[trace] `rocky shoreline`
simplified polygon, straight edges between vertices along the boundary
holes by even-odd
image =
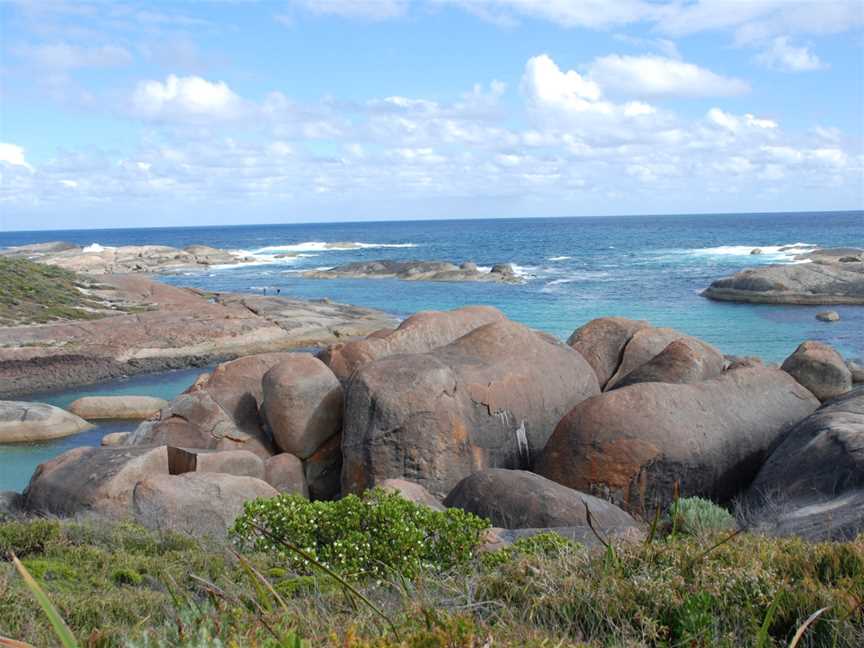
[[[739,517],[749,529],[816,540],[847,540],[863,529],[864,389],[842,358],[829,345],[806,341],[778,368],[754,358],[730,358],[711,345],[675,330],[615,317],[596,319],[577,329],[566,343],[512,321],[492,307],[469,307],[447,312],[424,312],[364,337],[333,344],[316,354],[284,351],[250,355],[217,366],[127,436],[101,448],[77,448],[39,466],[22,496],[3,496],[26,514],[78,515],[84,513],[136,521],[158,531],[173,530],[200,536],[223,536],[246,500],[289,492],[325,501],[383,485],[425,505],[458,507],[493,520],[497,543],[550,528],[568,537],[592,538],[591,523],[614,537],[642,538],[656,510],[666,510],[676,496],[708,498],[720,504],[747,503]],[[794,475],[782,467],[795,464]]]
[[[523,281],[515,272],[511,264],[496,264],[488,270],[482,269],[472,262],[465,262],[459,265],[448,262],[424,261],[399,261],[379,260],[375,261],[351,263],[324,270],[314,270],[301,273],[303,277],[317,279],[396,279],[408,281],[477,282],[519,283]]]
[[[732,276],[716,280],[701,294],[713,300],[752,303],[815,305],[852,304],[864,305],[864,250],[857,248],[833,248],[817,250],[798,255],[794,259],[796,263],[781,265],[770,265],[741,271]]]

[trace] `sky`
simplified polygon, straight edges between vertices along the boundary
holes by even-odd
[[[402,219],[836,210],[864,209],[864,2],[839,0],[329,0],[185,2],[79,2],[0,0],[0,230],[305,222]]]

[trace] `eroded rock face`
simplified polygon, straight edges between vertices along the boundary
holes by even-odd
[[[146,396],[124,395],[120,396],[93,396],[79,398],[69,405],[69,411],[84,419],[95,420],[111,419],[116,420],[146,420],[158,413],[158,412],[169,403],[163,399]]]
[[[694,338],[681,338],[669,343],[662,351],[647,362],[629,373],[615,384],[615,388],[646,382],[657,382],[679,384],[695,383],[714,378],[722,374],[724,366],[724,358],[721,352],[712,346]]]
[[[387,478],[404,478],[419,483],[436,496],[443,496],[460,480],[473,472],[490,467],[527,467],[544,446],[560,417],[580,401],[600,392],[595,373],[579,353],[561,343],[506,319],[477,328],[449,345],[424,354],[397,355],[370,362],[357,370],[347,388],[343,444],[342,493],[362,491]]]
[[[504,319],[503,314],[495,308],[482,306],[471,306],[446,312],[426,311],[417,313],[406,319],[393,332],[379,331],[364,340],[332,345],[317,356],[329,367],[340,380],[346,381],[356,369],[373,360],[396,354],[415,353],[424,353],[451,343],[460,337],[481,326]]]
[[[163,444],[189,448],[223,450],[246,449],[265,459],[273,453],[272,441],[263,428],[259,413],[259,406],[263,398],[262,378],[267,371],[278,363],[294,356],[289,352],[248,356],[219,365],[204,381],[196,381],[195,385],[175,399],[161,411],[158,419],[142,423],[127,441],[133,445],[146,445]]]
[[[132,492],[137,482],[155,475],[169,473],[166,447],[83,447],[70,450],[53,459],[38,466],[24,494],[25,506],[31,512],[70,516],[78,513],[93,512],[120,519],[130,516]]]
[[[136,483],[132,497],[132,503],[135,520],[144,526],[157,531],[171,531],[183,533],[199,538],[224,538],[235,520],[242,512],[246,501],[278,495],[277,491],[265,482],[251,477],[214,473],[193,472],[180,475],[157,475]]]
[[[409,501],[426,506],[437,511],[443,511],[445,508],[440,500],[427,491],[424,487],[417,483],[401,479],[385,479],[377,485],[384,490],[398,493],[400,496]]]
[[[460,508],[490,520],[494,526],[510,529],[577,526],[588,527],[586,505],[598,530],[614,531],[638,526],[632,516],[609,502],[574,490],[533,473],[520,470],[488,469],[473,474],[460,481],[443,502],[445,506]]]
[[[787,358],[782,365],[782,369],[791,375],[801,384],[823,401],[842,395],[849,391],[852,386],[852,376],[842,357],[829,345],[815,341],[806,341],[799,346],[794,353]]]
[[[864,529],[864,386],[827,404],[800,422],[787,434],[762,467],[748,492],[748,508],[755,509],[756,523],[772,533],[800,535],[813,540],[850,539]]]
[[[282,452],[290,453],[304,459],[310,456],[326,441],[338,433],[342,428],[343,390],[341,383],[327,366],[310,354],[296,354],[273,366],[263,377],[263,396],[262,413],[268,422],[275,443]]]
[[[269,458],[265,463],[265,481],[281,493],[292,493],[301,495],[309,498],[309,490],[306,480],[303,463],[299,458],[287,453],[281,453]]]
[[[748,486],[770,449],[785,432],[819,406],[818,400],[785,372],[767,367],[739,368],[712,380],[694,384],[642,383],[610,391],[576,405],[560,422],[535,466],[535,472],[569,487],[608,499],[629,511],[650,516],[658,504],[665,507],[671,501],[675,482],[679,480],[683,496],[701,495],[723,503]]]
[[[17,401],[0,401],[0,443],[37,442],[71,436],[93,427],[88,422],[73,414],[48,404]]]
[[[623,350],[636,331],[650,326],[648,322],[628,319],[619,317],[603,317],[591,321],[573,332],[566,343],[584,356],[596,373],[600,387],[604,389],[609,380],[617,370],[621,362]]]

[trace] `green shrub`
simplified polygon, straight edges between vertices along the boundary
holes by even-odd
[[[232,533],[242,548],[282,553],[292,569],[301,574],[312,574],[315,566],[282,543],[287,541],[330,569],[350,578],[382,578],[395,571],[411,579],[424,571],[441,571],[471,560],[478,546],[481,532],[489,526],[489,522],[457,508],[440,512],[406,500],[397,494],[374,489],[360,496],[350,495],[337,501],[311,501],[296,495],[284,494],[277,497],[246,502],[244,514],[235,521]]]
[[[30,554],[41,552],[47,544],[57,540],[60,536],[60,523],[53,520],[35,520],[33,521],[14,521],[0,524],[0,558],[4,559],[9,552],[14,552],[20,559]]]
[[[680,499],[669,508],[669,524],[677,532],[697,536],[709,533],[733,529],[736,521],[728,511],[708,500],[700,497],[688,497]]]

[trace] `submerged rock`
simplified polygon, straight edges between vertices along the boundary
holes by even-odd
[[[828,322],[835,322],[840,320],[840,315],[835,311],[825,311],[823,312],[817,313],[816,318],[818,320]]]
[[[0,443],[20,443],[45,441],[75,435],[94,426],[74,414],[48,404],[17,401],[0,401]]]

